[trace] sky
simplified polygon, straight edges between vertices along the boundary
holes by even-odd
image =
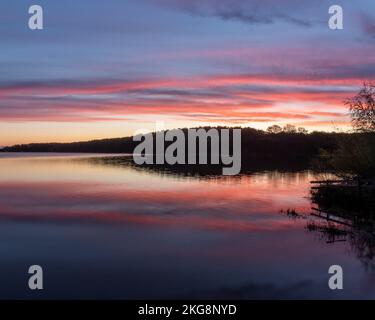
[[[68,0],[61,1],[41,0],[2,0],[0,6],[0,146],[33,142],[63,142],[128,136],[141,129],[170,128],[225,125],[265,129],[269,126],[291,124],[313,130],[346,130],[351,126],[344,100],[354,95],[364,81],[375,80],[375,1],[371,0],[186,0]],[[332,5],[341,5],[344,11],[344,30],[331,30],[328,26],[328,8]],[[31,31],[28,27],[29,7],[35,4],[42,6],[44,14],[44,29]]]

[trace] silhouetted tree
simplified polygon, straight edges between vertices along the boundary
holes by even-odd
[[[357,95],[347,100],[346,103],[349,107],[354,128],[362,132],[370,132],[375,131],[375,83],[366,82],[361,89]]]
[[[366,180],[372,180],[375,176],[375,136],[372,134],[359,133],[343,136],[339,136],[336,149],[332,151],[322,151],[321,156],[328,169],[332,169],[339,177],[346,178],[354,178],[359,181]]]
[[[278,125],[273,125],[269,127],[268,126],[267,131],[268,133],[275,134],[281,133],[283,131],[282,127],[281,127]]]
[[[304,129],[306,128],[300,127],[297,129],[298,133],[303,134],[308,134],[308,130]]]
[[[321,158],[328,169],[332,169],[338,175],[345,178],[356,178],[360,184],[362,180],[368,183],[375,183],[375,85],[370,83],[364,83],[364,85],[354,97],[345,101],[349,108],[352,119],[353,127],[360,132],[338,136],[337,142],[337,146],[334,150],[324,151],[321,152]]]
[[[283,131],[283,132],[288,133],[296,133],[297,131],[296,127],[294,125],[288,124],[284,126]]]

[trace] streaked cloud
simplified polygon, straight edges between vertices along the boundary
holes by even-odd
[[[192,15],[203,17],[215,17],[227,21],[237,21],[249,24],[271,24],[280,21],[294,24],[298,26],[309,27],[313,24],[311,17],[305,14],[301,18],[301,10],[303,7],[301,1],[295,0],[282,1],[280,6],[280,1],[270,0],[254,0],[250,1],[242,0],[234,0],[230,1],[220,0],[192,0],[188,1],[172,0],[154,0],[157,4],[170,8],[177,9]]]
[[[89,12],[85,1],[68,0],[63,3],[40,0],[46,11],[46,29],[41,33],[31,33],[25,27],[23,9],[28,1],[20,0],[8,6],[0,6],[6,28],[1,28],[2,48],[0,54],[0,146],[15,141],[16,135],[39,138],[37,124],[43,134],[43,140],[63,140],[62,131],[71,131],[71,141],[78,132],[77,127],[97,126],[95,137],[115,135],[110,128],[116,125],[132,129],[157,120],[166,121],[170,126],[225,125],[239,125],[265,128],[269,125],[291,123],[315,129],[331,130],[333,123],[349,124],[343,99],[354,94],[364,80],[375,80],[374,31],[374,20],[371,13],[375,6],[372,0],[342,1],[345,17],[345,29],[337,33],[327,28],[329,0],[308,2],[297,0],[199,0],[148,0],[128,1],[108,0],[105,5],[99,0],[91,0]],[[56,130],[56,122],[64,129]],[[115,136],[122,134],[118,128]],[[12,138],[6,138],[12,130]],[[128,129],[123,135],[131,134]]]

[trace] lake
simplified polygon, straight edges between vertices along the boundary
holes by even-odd
[[[329,241],[318,232],[311,232],[306,226],[307,220],[280,212],[292,209],[303,215],[309,216],[312,205],[309,198],[310,182],[317,177],[309,171],[295,172],[256,172],[233,177],[200,177],[171,174],[109,163],[91,160],[104,155],[32,154],[0,154],[0,298],[139,299],[244,299],[375,298],[375,273],[371,265],[361,257],[361,247],[349,239]],[[28,289],[28,267],[35,264],[43,267],[44,290],[32,291]],[[341,265],[344,271],[344,290],[330,290],[328,286],[328,270],[331,265]]]

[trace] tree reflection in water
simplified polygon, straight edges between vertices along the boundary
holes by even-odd
[[[355,195],[356,200],[350,199],[347,194],[342,195],[340,199],[336,193],[333,197],[331,190],[323,188],[312,188],[311,193],[312,206],[310,214],[302,214],[298,213],[293,209],[281,210],[281,213],[292,219],[306,219],[306,230],[317,235],[320,240],[329,244],[333,244],[339,242],[348,242],[350,250],[355,254],[365,267],[370,269],[375,270],[375,220],[374,207],[372,204],[374,195],[364,194],[362,198]]]

